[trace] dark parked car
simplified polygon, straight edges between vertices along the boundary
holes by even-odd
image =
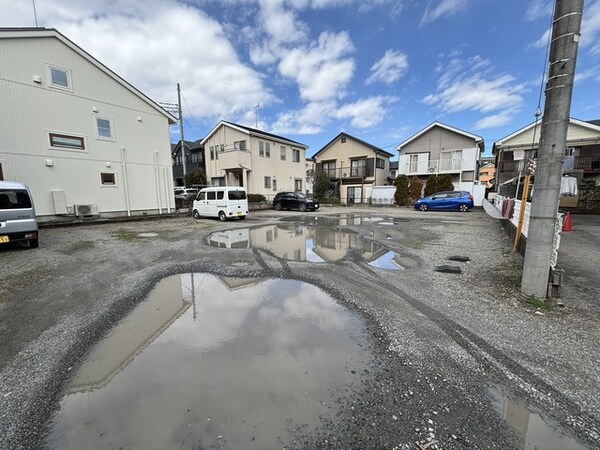
[[[462,212],[466,212],[474,206],[472,193],[464,191],[446,191],[444,192],[439,192],[419,200],[414,204],[414,208],[422,211],[433,210],[457,210]]]
[[[278,192],[273,201],[274,208],[278,211],[284,209],[288,210],[291,209],[297,209],[301,211],[311,210],[315,210],[319,208],[319,203],[313,199],[306,197],[303,193],[287,192]]]

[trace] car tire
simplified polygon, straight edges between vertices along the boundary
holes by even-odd
[[[193,217],[196,219],[200,219],[201,216],[200,215],[198,211],[199,210],[194,210],[193,213]]]
[[[218,215],[220,221],[225,222],[227,219],[226,213],[224,211],[220,211]]]
[[[304,212],[308,209],[307,208],[306,204],[302,203],[299,206],[299,211]]]
[[[281,203],[277,202],[279,203],[275,203],[274,207],[276,209],[274,210],[281,211],[282,208]]]
[[[30,239],[29,242],[30,248],[38,248],[39,246],[39,242],[38,238],[34,238],[36,239]]]
[[[460,212],[467,212],[469,209],[468,205],[466,204],[460,204],[458,208]]]
[[[422,211],[426,211],[428,210],[428,206],[426,204],[422,204],[419,206],[419,210]]]

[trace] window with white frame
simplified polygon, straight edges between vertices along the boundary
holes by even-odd
[[[264,142],[260,141],[259,142],[259,157],[264,157]]]
[[[115,186],[116,184],[116,177],[115,173],[106,172],[102,172],[101,174],[100,172],[101,185],[106,186]]]
[[[214,146],[210,146],[210,159],[213,160],[215,159],[215,153]]]
[[[266,158],[270,158],[270,144],[271,143],[267,142],[265,144],[265,156]]]
[[[292,149],[293,158],[293,162],[300,162],[300,150],[294,149]]]
[[[272,187],[273,191],[277,191],[277,181],[274,177],[272,180]]]
[[[302,179],[295,179],[294,182],[294,188],[295,192],[302,192]]]
[[[97,138],[101,139],[110,140],[114,140],[113,131],[113,122],[112,118],[104,117],[96,117],[97,133]]]
[[[220,153],[224,153],[225,149],[225,145],[224,144],[220,144]]]
[[[280,146],[280,156],[281,160],[286,160],[286,147],[284,146]]]
[[[243,151],[246,150],[246,141],[244,140],[240,141],[234,141],[234,150],[239,150]]]
[[[409,173],[417,173],[418,171],[418,155],[416,154],[412,154],[410,155],[409,156]]]
[[[323,162],[322,169],[323,167],[323,172],[327,174],[330,178],[334,178],[336,175],[336,162],[334,161],[329,161],[327,162]]]
[[[60,89],[71,90],[71,71],[67,69],[55,66],[48,66],[49,71],[50,75],[50,86],[56,88]]]
[[[385,160],[381,158],[376,158],[376,168],[381,169],[385,169]]]
[[[271,188],[271,177],[267,176],[265,176],[264,179],[264,188],[269,189]]]
[[[366,159],[357,159],[351,161],[351,176],[354,177],[362,177],[367,176],[366,169]]]

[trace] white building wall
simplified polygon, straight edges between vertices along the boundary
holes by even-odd
[[[168,118],[105,72],[55,37],[22,38],[12,39],[0,36],[0,102],[0,159],[5,179],[25,182],[32,190],[38,216],[54,216],[51,190],[65,191],[67,205],[96,204],[100,213],[126,212],[125,177],[123,171],[122,152],[125,156],[130,208],[133,214],[148,211],[156,212],[161,205],[163,211],[174,206]],[[49,140],[49,132],[83,137],[85,144],[85,150],[51,148]],[[70,70],[72,90],[55,89],[50,86],[49,63]],[[97,139],[96,116],[112,119],[114,140]],[[100,181],[100,172],[116,173],[116,186],[103,186]],[[158,166],[155,166],[155,151],[158,155]],[[41,82],[33,81],[37,76]]]

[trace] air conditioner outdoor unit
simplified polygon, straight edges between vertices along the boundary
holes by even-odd
[[[80,205],[75,205],[75,212],[76,216],[80,217],[85,216],[91,216],[98,215],[98,208],[96,204],[84,204]]]

